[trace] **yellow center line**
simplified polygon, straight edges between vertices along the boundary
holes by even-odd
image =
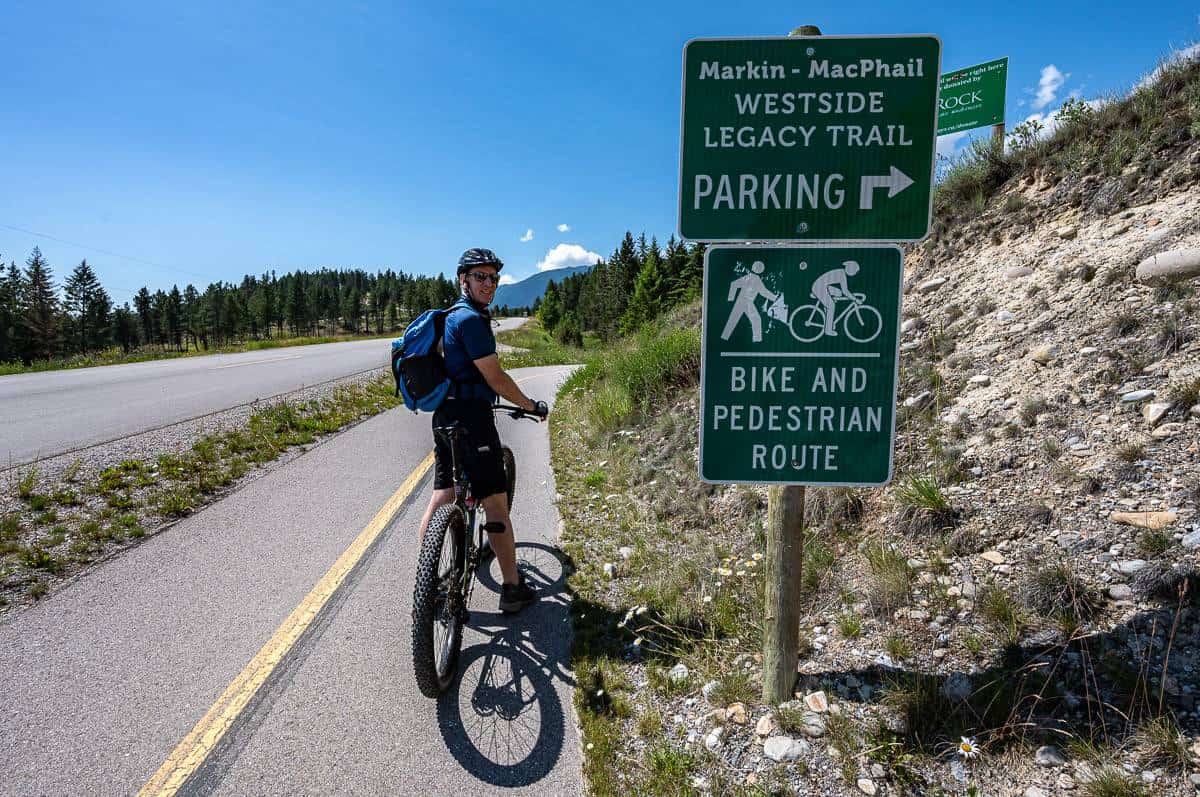
[[[315,618],[349,573],[397,513],[434,462],[434,454],[430,452],[378,512],[370,522],[219,698],[140,791],[138,795],[173,795],[206,759],[256,692]]]
[[[288,356],[278,357],[237,363],[219,366],[215,367],[218,369],[223,369],[237,367],[241,367],[253,364],[258,364],[274,362],[297,359],[305,356],[298,354]]]
[[[138,793],[140,797],[167,797],[175,794],[215,748],[241,712],[306,630],[358,562],[395,516],[433,464],[434,452],[430,451],[351,544],[228,687]],[[548,372],[514,380],[518,384],[552,373]]]

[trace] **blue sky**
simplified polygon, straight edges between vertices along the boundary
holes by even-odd
[[[675,228],[681,50],[692,36],[780,35],[811,21],[829,34],[936,33],[943,39],[943,71],[1008,55],[1008,123],[1056,109],[1072,92],[1087,99],[1127,89],[1169,52],[1200,40],[1200,2],[875,3],[741,4],[641,3],[586,4],[330,2],[289,4],[117,2],[9,4],[4,12],[7,34],[0,83],[0,258],[20,264],[39,245],[60,280],[85,256],[119,303],[139,288],[239,280],[245,274],[336,266],[451,274],[458,253],[470,246],[494,247],[515,278],[611,252],[627,228],[666,238]]]

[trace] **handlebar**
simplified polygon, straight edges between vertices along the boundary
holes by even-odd
[[[515,406],[503,405],[498,404],[492,406],[493,412],[504,412],[514,419],[528,419],[535,422],[539,422],[543,419],[534,413],[527,411]]]

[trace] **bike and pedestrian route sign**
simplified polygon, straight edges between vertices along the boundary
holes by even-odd
[[[683,239],[714,242],[911,242],[926,238],[930,228],[941,42],[933,35],[693,39],[684,46],[678,229]]]
[[[806,485],[879,486],[891,480],[897,380],[902,253],[898,246],[796,247],[750,247],[714,246],[705,252],[701,381],[700,478],[710,483],[764,483]]]
[[[1005,121],[1006,82],[1008,61],[1007,57],[946,73],[941,77],[938,103],[939,109],[937,134],[941,135],[973,129],[978,127],[1001,124]]]

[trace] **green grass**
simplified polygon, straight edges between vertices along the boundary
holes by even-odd
[[[895,548],[882,542],[872,541],[867,544],[864,550],[869,572],[869,588],[868,599],[877,612],[888,613],[908,603],[911,597],[913,574],[904,555]]]
[[[862,621],[858,616],[848,612],[839,615],[837,622],[837,626],[839,631],[842,636],[848,639],[858,638],[862,632]]]
[[[159,456],[153,466],[140,459],[125,459],[102,469],[90,477],[81,476],[81,467],[72,466],[60,484],[44,486],[51,496],[35,492],[38,482],[36,467],[25,472],[21,483],[27,486],[21,508],[6,516],[0,527],[0,554],[35,551],[19,558],[15,566],[31,572],[59,575],[87,564],[109,547],[143,537],[166,521],[191,514],[248,472],[251,464],[269,462],[291,446],[305,444],[356,421],[398,405],[388,375],[365,384],[338,388],[324,399],[300,403],[276,402],[257,411],[242,426],[207,435],[195,441],[187,451]],[[61,522],[42,543],[70,541],[68,555],[51,563],[30,545],[31,529]],[[28,579],[9,583],[23,584],[27,598],[40,581]],[[80,498],[91,495],[104,500],[100,508]],[[70,510],[61,520],[51,503]]]
[[[505,344],[526,351],[504,352],[499,355],[502,366],[507,369],[522,367],[583,363],[589,355],[589,347],[594,348],[596,344],[595,337],[585,337],[583,348],[565,345],[554,338],[542,325],[538,318],[532,316],[518,329],[497,333],[496,338],[499,343]]]
[[[895,488],[895,494],[900,503],[908,508],[923,509],[935,512],[946,512],[951,510],[951,505],[941,490],[935,477],[916,474],[909,474],[898,483]]]
[[[1027,626],[1026,618],[1016,600],[1003,588],[996,586],[988,586],[979,592],[978,612],[998,638],[1005,644],[1015,644]]]

